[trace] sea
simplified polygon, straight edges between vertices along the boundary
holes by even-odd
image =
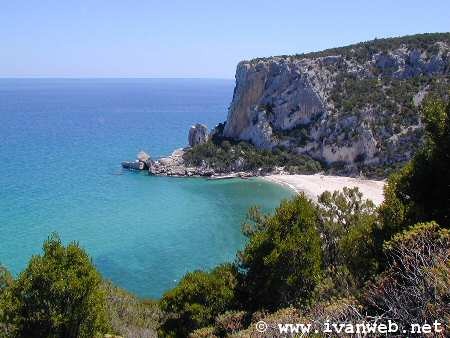
[[[226,119],[227,109],[232,97],[234,81],[215,79],[0,79],[0,262],[16,276],[24,269],[31,256],[42,253],[42,243],[55,231],[64,243],[76,242],[87,251],[103,277],[143,298],[158,298],[177,283],[187,272],[199,269],[208,270],[221,263],[234,261],[237,251],[243,248],[246,240],[240,230],[249,206],[258,205],[266,212],[273,211],[282,199],[292,197],[292,192],[283,187],[258,179],[209,180],[201,178],[153,177],[144,172],[123,171],[120,164],[122,160],[133,160],[141,149],[156,157],[160,157],[186,145],[189,127],[196,122],[205,123],[210,128]]]

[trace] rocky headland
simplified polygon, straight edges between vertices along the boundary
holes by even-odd
[[[123,162],[122,167],[137,170],[146,170],[153,175],[224,177],[295,173],[314,173],[322,171],[331,174],[383,178],[392,170],[408,161],[423,141],[423,129],[419,112],[421,104],[427,96],[447,96],[450,88],[450,33],[426,34],[387,39],[381,39],[309,54],[263,58],[240,62],[237,67],[234,93],[226,121],[209,131],[205,125],[197,124],[190,128],[188,136],[188,147],[176,150],[168,157],[152,160],[146,153],[140,153],[136,162]]]

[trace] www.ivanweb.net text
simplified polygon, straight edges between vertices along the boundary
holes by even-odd
[[[324,333],[337,334],[341,333],[350,334],[395,334],[402,333],[421,334],[442,333],[444,329],[441,323],[437,321],[430,323],[425,323],[421,324],[413,323],[408,327],[404,328],[392,320],[388,320],[387,322],[381,322],[367,323],[363,322],[359,323],[339,323],[325,322],[319,329],[316,325],[301,323],[281,323],[268,325],[265,321],[260,321],[255,325],[256,331],[263,333],[272,328],[279,331],[279,333],[294,334]]]

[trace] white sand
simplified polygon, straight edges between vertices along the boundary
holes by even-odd
[[[309,197],[317,201],[317,197],[325,191],[330,191],[341,190],[345,187],[358,187],[363,194],[364,197],[373,201],[376,205],[380,205],[384,198],[383,193],[384,181],[369,180],[346,177],[330,176],[317,174],[313,175],[270,175],[262,177],[269,181],[287,186],[297,192],[304,192]]]

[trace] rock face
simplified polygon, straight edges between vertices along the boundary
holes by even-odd
[[[450,87],[450,34],[427,34],[402,38],[377,40],[341,48],[303,55],[274,57],[240,62],[237,67],[234,94],[222,136],[251,142],[258,147],[270,149],[276,146],[284,146],[300,154],[305,154],[329,164],[340,163],[351,166],[356,164],[384,166],[408,160],[421,142],[422,127],[417,108],[427,93],[443,92]]]
[[[188,136],[188,143],[190,147],[192,147],[206,142],[208,139],[209,134],[208,129],[206,125],[197,123],[190,128]]]

